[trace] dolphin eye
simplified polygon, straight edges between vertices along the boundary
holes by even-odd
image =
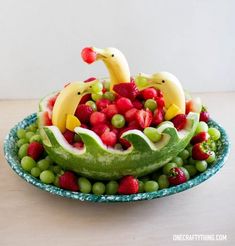
[[[113,57],[114,57],[114,54],[110,55]]]
[[[165,83],[165,80],[162,80],[162,83]]]

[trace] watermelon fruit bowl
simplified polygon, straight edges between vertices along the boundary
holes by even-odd
[[[213,120],[208,121],[208,125],[211,127],[216,127],[221,133],[220,142],[216,151],[217,161],[204,172],[198,175],[193,178],[182,184],[163,189],[153,192],[147,192],[135,194],[127,195],[104,195],[86,194],[79,192],[75,192],[59,188],[53,185],[43,183],[38,179],[34,177],[23,169],[20,164],[20,160],[18,156],[18,148],[16,144],[18,139],[17,134],[17,129],[25,128],[36,121],[37,117],[37,113],[33,113],[35,114],[30,115],[14,126],[6,137],[4,143],[4,149],[5,157],[8,163],[15,173],[29,183],[40,189],[59,196],[82,201],[97,202],[104,202],[108,203],[117,202],[128,202],[154,199],[163,197],[175,194],[194,187],[205,181],[218,172],[223,166],[228,156],[230,148],[230,144],[225,129]]]
[[[168,72],[158,72],[151,75],[140,73],[134,76],[130,76],[129,66],[123,54],[115,48],[98,49],[93,47],[83,49],[81,54],[84,61],[89,64],[99,60],[103,61],[107,67],[110,77],[97,79],[93,77],[83,81],[70,82],[60,90],[41,99],[39,103],[39,109],[37,113],[29,116],[13,128],[6,139],[4,148],[6,158],[13,169],[27,181],[40,188],[61,196],[82,200],[102,202],[131,201],[157,198],[179,192],[192,187],[206,180],[221,168],[228,154],[229,148],[229,143],[224,129],[211,119],[207,110],[199,98],[193,98],[185,92],[179,80],[172,74]]]

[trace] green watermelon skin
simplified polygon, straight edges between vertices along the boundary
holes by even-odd
[[[42,126],[40,131],[46,151],[53,160],[65,169],[73,171],[81,175],[98,180],[115,180],[127,175],[132,175],[138,177],[146,175],[160,168],[176,156],[187,146],[194,134],[199,120],[199,115],[196,113],[190,113],[187,117],[188,121],[187,126],[184,130],[178,132],[170,122],[164,122],[159,128],[159,130],[163,135],[162,139],[157,144],[153,144],[140,130],[131,130],[124,133],[123,137],[132,143],[132,147],[127,150],[116,150],[108,148],[103,144],[98,136],[90,130],[78,127],[75,130],[83,140],[85,148],[82,151],[77,149],[68,144],[57,127],[53,126]]]

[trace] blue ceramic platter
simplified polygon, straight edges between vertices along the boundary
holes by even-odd
[[[18,149],[16,145],[17,139],[16,131],[20,128],[24,128],[36,121],[36,114],[32,114],[27,117],[23,120],[17,124],[11,129],[4,142],[4,150],[5,156],[11,168],[21,177],[29,183],[41,189],[53,194],[68,198],[75,199],[82,201],[99,202],[127,202],[145,200],[149,200],[162,197],[171,195],[191,188],[203,182],[212,176],[219,171],[224,164],[228,156],[230,147],[228,137],[225,131],[219,124],[212,120],[208,124],[219,129],[221,133],[221,137],[217,151],[217,161],[212,165],[204,172],[200,174],[186,182],[182,184],[165,189],[154,192],[134,194],[132,195],[101,195],[85,194],[78,192],[74,192],[61,189],[56,187],[52,185],[47,185],[41,182],[39,179],[35,178],[21,168],[20,161],[17,155]]]

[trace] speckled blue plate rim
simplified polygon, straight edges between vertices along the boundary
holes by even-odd
[[[220,130],[221,134],[220,144],[217,151],[217,161],[204,172],[192,179],[182,184],[164,189],[154,192],[133,194],[131,195],[102,195],[86,194],[78,192],[74,192],[66,190],[61,189],[52,185],[48,185],[43,183],[39,180],[35,178],[21,168],[20,162],[17,155],[17,148],[16,143],[17,137],[16,133],[19,128],[24,128],[36,121],[37,115],[36,113],[35,113],[28,116],[20,122],[15,125],[10,131],[6,137],[4,141],[4,151],[5,157],[11,168],[21,177],[29,183],[35,186],[52,194],[68,198],[82,201],[97,202],[106,202],[110,203],[115,202],[128,202],[145,200],[149,200],[163,197],[178,193],[191,188],[203,182],[208,179],[212,176],[219,171],[224,164],[228,157],[230,149],[230,142],[227,134],[223,127],[221,126],[213,120],[210,120],[209,125],[215,127]]]

